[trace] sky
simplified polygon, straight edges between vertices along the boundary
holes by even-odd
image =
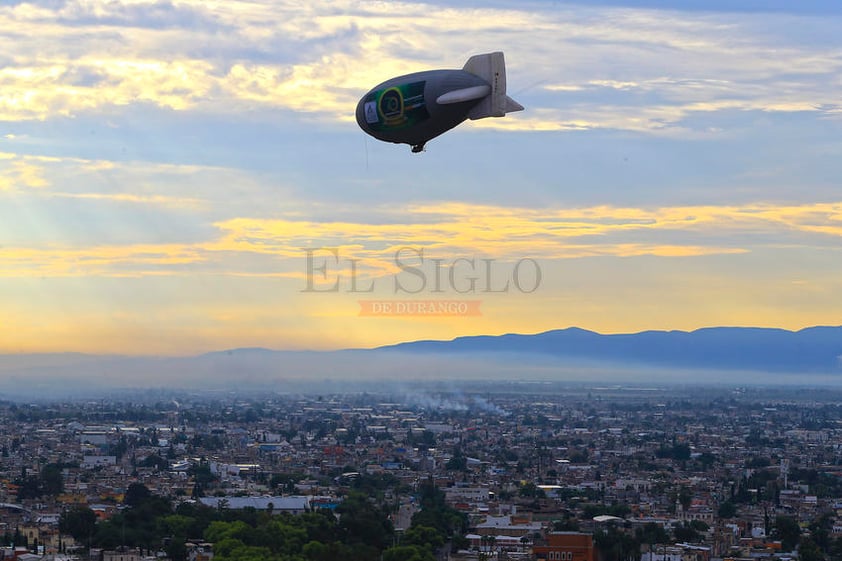
[[[528,333],[575,326],[606,333],[729,325],[799,328],[842,324],[842,6],[835,1],[762,1],[414,2],[235,0],[45,0],[0,2],[0,353],[68,352],[178,356],[239,347],[307,350],[354,348],[479,334]],[[370,88],[391,77],[429,69],[460,68],[471,55],[504,50],[509,94],[525,111],[467,123],[429,142],[422,154],[365,136],[353,118],[357,102]]]

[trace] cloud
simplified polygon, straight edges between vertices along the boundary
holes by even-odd
[[[409,221],[370,220],[366,222],[322,222],[282,219],[232,219],[215,224],[224,234],[208,249],[302,260],[306,248],[313,248],[320,264],[347,273],[351,258],[360,262],[354,266],[365,276],[396,273],[396,253],[403,251],[408,263],[419,264],[421,251],[428,264],[436,258],[448,263],[457,258],[506,260],[512,262],[525,258],[551,260],[590,257],[691,257],[748,253],[758,248],[783,245],[831,249],[837,242],[832,239],[842,235],[842,217],[840,203],[787,206],[766,205],[670,207],[648,209],[599,206],[575,209],[534,209],[469,205],[460,203],[444,203],[436,205],[417,205],[388,214],[415,217]]]
[[[202,261],[203,257],[192,247],[175,244],[156,244],[152,245],[124,245],[91,247],[82,249],[60,248],[19,248],[0,247],[0,277],[85,277],[106,276],[127,277],[144,275],[170,274],[166,269]]]
[[[837,202],[790,204],[757,203],[672,206],[503,206],[452,201],[378,204],[346,203],[339,207],[324,201],[307,203],[291,196],[292,191],[274,178],[218,166],[113,161],[37,156],[0,152],[0,185],[8,203],[0,213],[0,233],[5,257],[0,276],[97,276],[222,275],[303,279],[306,249],[330,248],[338,257],[322,252],[316,255],[345,277],[356,266],[361,279],[389,275],[397,270],[394,256],[402,247],[423,251],[428,264],[434,259],[449,261],[459,257],[516,261],[525,258],[560,260],[593,257],[690,257],[737,255],[771,247],[802,248],[806,251],[832,250],[842,232],[842,205]]]
[[[427,3],[403,2],[380,3],[347,1],[303,6],[297,2],[109,2],[96,0],[16,4],[0,8],[0,47],[16,45],[16,56],[0,67],[0,120],[19,121],[102,112],[128,105],[149,104],[164,110],[244,113],[259,107],[293,111],[329,123],[351,121],[354,103],[365,90],[391,76],[434,67],[458,67],[469,54],[507,44],[511,92],[537,81],[548,84],[525,94],[526,113],[502,120],[486,120],[480,126],[512,130],[552,130],[615,129],[651,133],[693,134],[693,127],[684,121],[694,113],[726,110],[837,113],[840,107],[835,80],[842,68],[839,45],[787,40],[772,32],[795,16],[694,13],[644,9],[533,4],[523,8],[432,7]],[[831,24],[824,18],[799,16],[798,23],[821,29]]]
[[[49,186],[49,182],[44,176],[42,167],[33,162],[37,159],[27,159],[7,158],[2,168],[0,168],[0,192],[22,189],[35,189],[44,188]]]
[[[316,221],[304,219],[235,218],[216,222],[216,239],[191,243],[99,245],[88,247],[7,247],[0,249],[0,276],[87,276],[218,275],[272,277],[303,280],[316,271],[315,282],[331,283],[336,276],[357,275],[365,280],[405,270],[400,263],[412,267],[454,267],[460,259],[473,260],[475,264],[489,260],[513,263],[523,259],[558,260],[592,257],[635,257],[650,256],[666,258],[742,254],[776,247],[835,250],[842,235],[842,203],[823,203],[789,206],[762,205],[643,208],[589,207],[574,209],[529,209],[445,203],[382,210],[365,221]]]
[[[181,208],[199,208],[205,205],[203,200],[195,198],[191,198],[173,197],[161,195],[143,195],[127,193],[117,193],[113,194],[103,193],[69,193],[55,192],[50,195],[57,198],[62,198],[88,200],[101,200],[128,203],[133,203],[151,205],[171,206]]]
[[[179,163],[164,163],[145,161],[123,161],[69,157],[41,156],[10,152],[0,152],[0,190],[12,194],[32,193],[37,188],[40,199],[70,199],[154,206],[194,211],[207,210],[213,204],[224,200],[232,206],[232,194],[239,199],[247,192],[251,198],[258,187],[252,173],[228,167]],[[274,193],[283,192],[283,187],[272,185]],[[266,189],[261,183],[259,189]]]

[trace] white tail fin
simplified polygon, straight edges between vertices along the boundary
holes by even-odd
[[[465,63],[463,70],[484,79],[491,87],[491,92],[472,108],[468,115],[473,120],[489,117],[501,117],[510,112],[524,110],[522,106],[506,95],[506,76],[504,55],[501,51],[473,56]]]

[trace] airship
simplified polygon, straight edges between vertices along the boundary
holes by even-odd
[[[506,95],[506,71],[503,51],[471,56],[461,70],[447,69],[423,71],[392,78],[376,86],[361,98],[356,109],[356,120],[364,132],[382,141],[410,145],[413,153],[423,152],[428,141],[455,127],[467,119],[475,120],[490,117],[502,117],[511,112],[523,110],[523,106]]]

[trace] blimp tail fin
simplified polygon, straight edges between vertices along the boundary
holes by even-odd
[[[473,120],[489,117],[502,117],[508,112],[523,110],[522,106],[506,95],[506,74],[504,56],[503,52],[496,52],[472,56],[464,65],[463,70],[484,79],[491,87],[490,93],[486,96],[475,106],[471,110],[467,116]]]

